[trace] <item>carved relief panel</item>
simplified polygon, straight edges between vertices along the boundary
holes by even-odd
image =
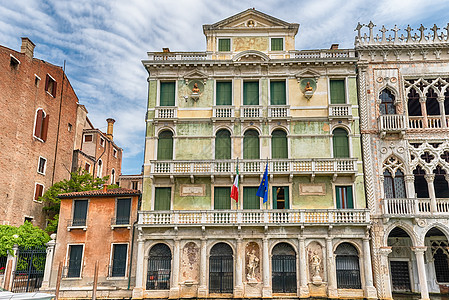
[[[260,248],[258,244],[254,242],[248,242],[245,248],[245,268],[246,280],[250,283],[254,283],[259,282],[261,281],[260,266],[261,261],[260,260]]]
[[[193,242],[189,242],[182,248],[181,259],[181,266],[180,264],[181,270],[180,275],[181,282],[189,281],[198,282],[199,280],[199,262],[200,258],[199,254],[199,247]]]

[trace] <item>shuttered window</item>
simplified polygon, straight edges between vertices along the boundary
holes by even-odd
[[[39,109],[36,113],[36,119],[35,123],[34,136],[40,139],[45,142],[47,138],[48,125],[49,119],[49,115],[45,113],[43,109]]]
[[[260,158],[259,149],[259,136],[257,132],[258,131],[252,130],[247,130],[244,135],[243,146],[243,158],[246,159],[258,159]]]
[[[77,278],[81,277],[81,267],[83,251],[83,245],[71,245],[69,249],[69,255],[68,270],[67,277],[72,278]]]
[[[272,149],[272,158],[275,159],[284,159],[288,158],[288,154],[287,137],[285,132],[281,130],[274,130],[272,133],[271,145]]]
[[[273,210],[274,209],[289,209],[289,188],[287,187],[272,187]]]
[[[43,192],[44,186],[40,184],[36,184],[35,186],[35,190],[34,199],[35,201],[39,201],[39,196],[40,198],[43,194]]]
[[[159,134],[158,142],[158,146],[157,159],[160,160],[172,160],[173,158],[173,135],[171,131],[164,131]]]
[[[130,197],[125,199],[117,199],[116,218],[116,224],[119,225],[126,225],[130,224],[130,217],[131,205],[131,201]]]
[[[259,209],[260,207],[260,198],[256,195],[257,193],[258,187],[244,187],[243,190],[243,209]]]
[[[331,104],[344,104],[346,103],[345,96],[345,83],[343,79],[339,80],[330,80],[330,88]]]
[[[255,81],[251,81],[253,82],[244,82],[243,85],[243,104],[246,105],[259,105],[259,82]]]
[[[175,106],[175,82],[161,82],[160,85],[160,106]]]
[[[171,198],[171,188],[169,187],[159,187],[155,188],[155,197],[154,210],[170,210]]]
[[[218,42],[218,51],[230,51],[231,49],[231,40],[229,39],[219,39]]]
[[[271,105],[286,105],[286,86],[285,81],[270,81],[270,93]]]
[[[231,209],[231,200],[230,196],[231,192],[231,188],[229,187],[215,187],[214,190],[214,209],[218,210],[221,209]]]
[[[333,154],[334,158],[349,158],[349,144],[348,135],[347,131],[341,128],[338,128],[333,131]]]
[[[128,245],[126,244],[114,244],[113,247],[113,257],[112,264],[111,277],[125,277],[126,273],[127,251]]]
[[[88,200],[74,200],[73,203],[74,207],[73,212],[73,220],[72,225],[75,226],[84,226],[86,225],[86,221],[88,205]]]
[[[271,38],[271,51],[283,51],[283,38]]]
[[[352,186],[336,186],[335,191],[336,189],[336,204],[338,209],[350,209],[354,208],[353,201],[353,199]]]
[[[231,159],[231,141],[230,132],[227,130],[219,130],[216,135],[215,142],[215,159]]]
[[[232,105],[232,82],[228,81],[224,82],[216,82],[216,105]]]

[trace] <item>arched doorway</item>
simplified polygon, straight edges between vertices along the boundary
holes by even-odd
[[[412,254],[411,252],[412,242],[409,235],[400,227],[395,227],[390,233],[388,237],[388,246],[392,247],[392,251],[389,257],[389,261],[391,278],[392,292],[411,292],[411,269],[412,259],[411,261]]]
[[[209,263],[209,293],[233,293],[233,250],[228,244],[224,243],[218,243],[212,247],[210,252]]]
[[[448,249],[449,245],[448,241],[446,237],[442,231],[436,228],[431,228],[427,233],[425,237],[425,243],[427,246],[427,251],[430,250],[433,258],[435,277],[436,282],[441,285],[447,285],[449,282],[449,254]],[[433,276],[430,274],[428,279],[432,279]]]
[[[358,250],[354,246],[348,243],[341,243],[337,248],[335,252],[336,258],[337,287],[341,289],[360,289],[361,285]]]
[[[146,290],[166,290],[170,288],[171,263],[172,257],[170,248],[166,245],[161,243],[153,246],[149,253],[148,264],[147,279]]]
[[[272,253],[272,291],[275,293],[296,293],[297,289],[296,270],[296,253],[292,246],[286,243],[279,243],[273,248]]]

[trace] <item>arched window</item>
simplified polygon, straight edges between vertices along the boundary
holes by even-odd
[[[40,139],[45,142],[47,138],[49,115],[45,113],[46,112],[42,109],[38,109],[36,112],[35,122],[34,135],[35,137]]]
[[[408,115],[411,116],[422,116],[421,105],[419,101],[419,97],[420,99],[418,92],[414,89],[413,88],[409,91],[408,96],[408,100],[407,104],[408,110]]]
[[[449,115],[449,88],[447,89],[446,90],[444,96],[445,100],[444,101],[445,115]]]
[[[115,169],[112,169],[111,174],[111,184],[115,184],[116,183],[115,178]]]
[[[436,198],[449,198],[449,194],[448,183],[446,179],[446,172],[441,166],[437,166],[435,170],[433,172],[435,175],[434,184],[435,194]]]
[[[440,107],[437,99],[437,95],[435,91],[431,88],[430,88],[427,93],[426,96],[426,107],[427,115],[440,115]]]
[[[413,172],[415,179],[414,181],[415,191],[417,198],[429,198],[428,186],[427,182],[425,178],[425,171],[419,166],[417,166],[415,170]]]
[[[272,158],[275,159],[284,159],[288,158],[288,154],[287,137],[286,133],[282,130],[274,130],[272,133],[271,144],[272,154]]]
[[[274,293],[296,293],[297,289],[296,270],[296,253],[292,246],[286,243],[279,243],[273,248],[272,253],[272,289]],[[305,263],[304,261],[299,263]]]
[[[349,143],[348,134],[346,130],[341,128],[336,128],[333,132],[333,157],[336,158],[349,158]]]
[[[215,159],[231,159],[231,135],[229,131],[224,129],[223,130],[219,130],[216,134],[215,141]]]
[[[227,243],[218,243],[212,247],[210,252],[209,263],[209,293],[233,293],[233,268],[234,270],[233,253],[232,249]]]
[[[167,245],[163,244],[155,244],[151,249],[149,253],[147,277],[146,290],[168,290],[170,287],[171,263],[172,256],[170,249]]]
[[[350,289],[360,289],[361,287],[360,271],[359,264],[359,259],[357,249],[349,243],[341,243],[337,248],[335,252],[336,256],[336,264],[337,284],[337,288]]]
[[[102,174],[103,164],[101,159],[99,159],[97,163],[97,177],[102,177]]]
[[[258,131],[250,129],[252,130],[248,130],[244,133],[243,146],[243,159],[258,159],[260,158],[259,145],[259,136]]]
[[[172,160],[173,158],[173,134],[171,131],[167,130],[160,133],[158,138],[157,159],[160,160]]]
[[[391,173],[390,170],[386,169],[383,174],[384,176],[384,190],[385,198],[406,198],[404,176],[403,172],[399,169],[397,169],[394,175],[394,177]]]
[[[394,103],[395,98],[391,91],[387,89],[385,89],[380,93],[380,97],[381,103],[379,107],[381,115],[385,115],[396,114],[396,109]]]

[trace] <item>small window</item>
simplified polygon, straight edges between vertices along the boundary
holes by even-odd
[[[47,160],[45,158],[41,157],[39,157],[38,166],[37,172],[43,175],[45,175],[46,168],[46,164]]]
[[[228,52],[231,51],[231,40],[228,38],[223,38],[218,40],[218,51]]]
[[[117,158],[117,149],[114,148],[113,151],[113,157]]]
[[[131,182],[132,186],[133,191],[134,190],[138,190],[138,181],[133,181]]]
[[[283,51],[283,38],[271,38],[271,51]]]
[[[49,119],[49,115],[45,113],[46,112],[42,109],[38,109],[36,113],[35,121],[34,136],[44,142],[46,141],[47,137],[48,125]]]
[[[105,146],[105,139],[101,137],[100,138],[100,146],[103,147]]]
[[[90,171],[91,165],[89,163],[85,163],[84,170],[89,173]]]
[[[102,172],[103,164],[101,158],[98,162],[97,169],[97,177],[102,177]]]
[[[68,132],[71,132],[72,130],[72,124],[70,123],[68,123]]]
[[[55,79],[48,74],[47,74],[46,78],[45,91],[49,93],[51,96],[56,97],[56,95],[57,83]]]
[[[83,252],[83,245],[69,245],[69,253],[68,266],[67,277],[70,278],[77,278],[81,277],[81,271]]]
[[[352,186],[336,186],[335,191],[336,189],[336,205],[338,209],[354,209],[353,200]]]
[[[159,187],[155,188],[155,193],[154,210],[170,210],[171,202],[171,188],[169,187]]]
[[[131,202],[131,198],[127,198],[123,199],[117,199],[116,205],[116,225],[129,225],[130,223]]]
[[[115,184],[115,169],[112,169],[111,172],[111,184]]]
[[[17,69],[20,63],[20,61],[16,58],[14,56],[10,55],[10,65],[12,69]]]
[[[73,215],[72,226],[86,226],[86,222],[88,205],[88,200],[73,200]]]
[[[125,277],[126,273],[127,255],[128,244],[113,244],[112,252],[112,258],[111,271],[110,276],[113,277]]]
[[[28,222],[31,223],[32,223],[34,218],[32,217],[25,217],[24,219],[24,223]]]
[[[85,135],[84,136],[84,142],[92,142],[93,140],[93,135],[91,134],[87,134]]]
[[[35,74],[35,85],[37,88],[41,79],[38,75]]]
[[[36,201],[40,201],[39,198],[43,196],[44,186],[42,184],[36,183],[35,186],[34,200]]]
[[[345,81],[346,80],[342,79],[330,80],[330,92],[331,104],[344,104],[346,103],[345,94]]]

